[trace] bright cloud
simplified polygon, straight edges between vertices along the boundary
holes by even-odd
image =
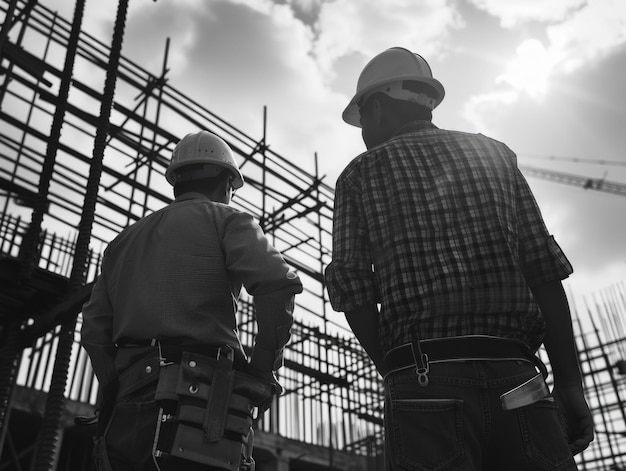
[[[546,27],[547,45],[535,38],[525,39],[517,48],[513,60],[504,65],[505,71],[493,80],[499,91],[473,97],[467,101],[462,115],[475,126],[485,123],[478,117],[484,112],[489,114],[503,105],[509,105],[518,100],[511,100],[511,93],[541,101],[550,89],[550,79],[562,74],[570,74],[593,61],[605,57],[626,44],[626,3],[622,0],[586,0],[582,6],[579,0],[562,0],[548,3],[538,0],[515,2],[499,2],[495,0],[474,0],[475,4],[501,19],[501,24],[510,26],[526,20],[540,20],[553,22]]]
[[[555,56],[559,56],[559,68],[566,73],[570,73],[583,66],[590,61],[599,59],[613,52],[619,47],[626,44],[626,3],[622,0],[589,0],[587,4],[566,21],[552,25],[547,28],[547,34],[550,41],[550,48]]]
[[[355,53],[363,55],[367,60],[386,49],[395,46],[403,46],[430,57],[445,50],[445,40],[449,31],[462,26],[463,22],[456,8],[445,0],[425,0],[418,2],[411,0],[396,0],[392,2],[382,2],[378,0],[337,0],[323,4],[315,27],[317,38],[314,47],[315,55],[323,70],[331,74],[335,63],[339,58]]]
[[[313,24],[317,19],[320,10],[323,3],[330,0],[286,0],[293,10],[295,15],[303,21],[308,24]]]
[[[519,98],[518,94],[514,90],[501,90],[472,96],[467,101],[460,113],[462,117],[474,126],[476,130],[488,133],[489,126],[486,118],[497,119],[498,113],[503,111],[503,105],[506,107],[513,105],[518,102]]]
[[[535,39],[528,39],[518,46],[515,59],[510,63],[506,72],[500,76],[496,78],[496,83],[503,83],[508,85],[518,92],[525,92],[531,97],[537,99],[541,99],[547,91],[548,87],[548,81],[556,64],[555,56],[550,50],[546,49],[542,43]]]
[[[499,0],[470,0],[476,7],[487,12],[492,15],[499,18],[502,26],[506,28],[510,28],[522,23],[529,21],[561,21],[569,14],[584,4],[586,0],[509,0],[505,1]]]
[[[183,70],[190,65],[190,59],[187,55],[175,52],[187,50],[192,47],[199,35],[198,31],[202,26],[218,20],[209,11],[202,7],[202,0],[179,0],[176,4],[164,0],[158,9],[152,4],[147,4],[143,2],[130,2],[123,48],[123,55],[139,61],[142,66],[154,73],[159,73],[162,66],[165,49],[166,38],[170,38],[174,53],[169,55],[167,67],[174,71]],[[196,16],[195,21],[189,21],[190,16],[194,16],[194,12]]]
[[[570,293],[579,306],[585,306],[585,301],[589,302],[588,297],[618,286],[619,280],[626,280],[626,260],[617,260],[613,262],[604,264],[593,271],[588,271],[580,273],[576,272],[565,282],[570,289]],[[603,276],[598,276],[599,272]]]
[[[624,110],[615,93],[594,93],[557,110],[550,109],[555,125],[549,130],[537,132],[543,117],[529,100],[541,100],[565,75],[596,68],[596,62],[626,47],[626,0],[613,0],[353,0],[146,0],[130,2],[123,54],[154,74],[160,74],[166,37],[171,38],[167,77],[169,84],[256,139],[262,136],[263,105],[268,105],[267,139],[272,149],[294,160],[306,170],[313,171],[313,152],[318,154],[321,174],[327,174],[326,182],[331,184],[349,160],[364,149],[359,129],[341,123],[341,113],[355,87],[358,75],[367,61],[390,46],[405,46],[428,57],[448,89],[447,106],[437,112],[449,112],[448,128],[468,128],[458,120],[459,113],[480,131],[490,135],[497,122],[506,143],[526,143],[535,149],[545,145],[552,152],[570,153],[574,142],[589,142],[597,154],[617,159],[624,140],[618,126]],[[566,221],[552,221],[565,213],[546,209],[546,220],[562,242],[577,271],[572,280],[584,280],[599,272],[623,279],[626,267],[622,240],[602,239],[606,234],[618,236],[624,233],[622,219],[603,216],[598,208],[584,213],[584,200]],[[102,2],[88,1],[83,29],[107,44],[111,39],[115,8],[102,8]],[[593,108],[578,108],[593,98],[596,108],[598,96],[620,110],[612,124],[603,126],[587,112]],[[74,4],[65,0],[42,0],[42,3],[71,20]],[[554,195],[541,187],[538,195],[548,202]],[[612,71],[620,70],[617,61],[604,61],[603,67],[611,62]],[[618,257],[620,262],[608,269],[605,263]],[[584,241],[598,241],[594,253]],[[621,81],[610,74],[605,83]],[[181,135],[190,131],[171,125]],[[570,86],[577,91],[579,82],[571,81]],[[620,207],[606,212],[619,215]],[[609,247],[621,247],[606,255]],[[477,13],[470,3],[487,14]],[[76,68],[90,65],[77,62]],[[584,232],[598,227],[597,233]],[[487,92],[472,96],[477,90]]]
[[[143,65],[147,59],[145,53],[158,30],[161,37],[172,36],[169,79],[172,85],[185,81],[185,92],[210,106],[213,111],[245,130],[261,129],[262,106],[268,105],[268,138],[275,143],[280,142],[280,153],[295,153],[312,161],[313,153],[318,152],[323,164],[329,171],[329,183],[333,183],[345,161],[363,150],[359,133],[341,122],[341,112],[365,62],[388,47],[402,45],[428,55],[445,50],[445,38],[451,29],[462,25],[458,11],[445,0],[429,0],[421,2],[397,0],[392,4],[375,0],[293,0],[283,1],[261,0],[225,0],[209,2],[190,0],[181,7],[170,0],[160,0],[157,9],[151,4],[133,12],[129,28],[133,50],[130,56],[139,58]],[[150,70],[159,71],[162,46],[158,45]],[[337,86],[337,80],[343,80],[351,86]],[[302,146],[313,142],[315,147]],[[315,140],[311,136],[325,136]]]

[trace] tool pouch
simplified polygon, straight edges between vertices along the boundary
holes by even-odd
[[[261,381],[233,369],[232,350],[229,355],[220,355],[218,359],[191,352],[182,352],[180,363],[168,364],[162,367],[154,399],[162,404],[160,423],[155,440],[155,458],[173,457],[227,470],[239,471],[242,456],[249,456],[252,450],[244,450],[252,430],[254,408],[273,395],[272,385]]]

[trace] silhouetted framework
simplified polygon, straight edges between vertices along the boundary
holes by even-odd
[[[604,179],[587,177],[587,176],[574,175],[556,171],[543,169],[527,166],[519,166],[524,174],[556,182],[580,187],[586,190],[588,189],[610,193],[621,196],[626,196],[626,184],[616,182],[608,181]]]
[[[310,458],[318,469],[380,469],[382,450],[382,383],[366,355],[336,316],[330,316],[322,275],[324,267],[330,260],[333,190],[318,173],[317,157],[291,156],[288,160],[269,147],[265,134],[267,110],[259,110],[261,133],[255,138],[232,125],[167,83],[169,40],[164,39],[163,69],[153,74],[122,55],[115,65],[116,81],[100,163],[97,138],[102,132],[102,105],[107,99],[106,78],[122,38],[108,46],[83,31],[76,37],[73,49],[72,24],[36,2],[0,0],[3,25],[0,34],[0,319],[1,326],[0,377],[0,469],[28,468],[33,458],[36,430],[49,411],[41,405],[52,386],[60,331],[71,324],[74,334],[65,387],[64,414],[59,423],[65,437],[58,457],[60,469],[84,469],[89,459],[70,420],[74,414],[91,413],[98,387],[85,352],[79,347],[80,309],[97,274],[105,245],[122,229],[171,201],[171,189],[162,176],[175,143],[186,133],[205,128],[221,136],[236,151],[247,185],[237,193],[233,205],[254,215],[304,281],[305,291],[298,299],[297,319],[280,378],[287,392],[259,422],[258,450],[276,458],[286,441],[301,453],[291,455],[290,470],[314,469],[297,465]],[[623,286],[594,300],[575,324],[585,379],[598,427],[598,437],[590,449],[578,458],[582,469],[624,469],[626,461],[626,424],[623,405],[626,376],[625,298]],[[77,247],[86,236],[81,229],[95,165],[99,171],[93,223],[88,229],[89,247],[77,267]],[[242,340],[247,349],[253,344],[255,329],[253,306],[244,294],[239,312]],[[63,131],[56,137],[52,129],[61,114]],[[70,286],[78,271],[83,287]],[[264,468],[260,461],[258,471],[287,468]],[[16,428],[10,419],[21,420]],[[64,84],[70,85],[64,99]]]
[[[122,229],[171,201],[171,189],[162,176],[175,143],[186,133],[205,128],[221,136],[236,153],[247,185],[237,193],[233,205],[254,215],[280,251],[302,277],[306,290],[298,299],[297,318],[281,379],[287,392],[260,421],[259,430],[284,438],[323,447],[327,465],[338,466],[344,453],[368,437],[381,435],[381,385],[370,362],[344,327],[328,317],[322,272],[330,257],[333,189],[319,176],[316,156],[287,159],[268,147],[265,134],[267,110],[259,110],[260,137],[251,137],[168,84],[167,71],[169,40],[164,38],[163,69],[154,75],[121,55],[116,68],[115,96],[111,104],[93,222],[89,235],[91,248],[83,268],[85,284],[95,280],[104,246]],[[106,99],[104,84],[114,49],[82,31],[78,38],[70,72],[64,64],[71,53],[72,24],[40,4],[15,1],[0,3],[3,16],[0,97],[0,222],[2,269],[10,283],[2,288],[1,320],[12,342],[3,342],[3,349],[9,353],[6,367],[4,397],[14,399],[6,408],[17,405],[14,391],[50,391],[61,323],[73,322],[88,291],[71,290],[68,282],[76,270],[76,248],[87,195],[86,186],[95,166],[96,140],[101,129],[99,110]],[[81,319],[78,315],[66,389],[68,404],[95,404],[97,387],[88,359],[78,345]],[[254,337],[253,307],[244,293],[239,312],[242,341],[249,349]],[[50,129],[63,106],[62,132],[55,140]],[[13,441],[7,416],[1,423],[6,444]],[[52,170],[48,181],[41,182],[45,167]],[[63,94],[63,83],[70,83],[66,99]],[[39,210],[43,214],[40,223],[34,215]],[[33,455],[33,449],[26,447],[24,455]],[[25,287],[17,294],[15,286]],[[35,296],[41,301],[32,306]]]

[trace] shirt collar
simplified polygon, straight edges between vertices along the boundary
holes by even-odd
[[[439,129],[431,121],[421,120],[415,120],[417,121],[412,121],[403,125],[394,133],[392,137],[396,137],[405,134],[418,131],[426,130]]]
[[[210,199],[201,193],[197,192],[187,192],[178,196],[174,201],[174,202],[178,202],[190,200],[195,199],[201,199],[208,200]]]

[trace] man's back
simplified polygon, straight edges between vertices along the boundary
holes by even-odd
[[[264,408],[280,388],[274,374],[282,365],[283,348],[288,342],[293,321],[294,295],[302,291],[301,282],[250,215],[228,207],[235,191],[243,186],[244,180],[231,149],[222,139],[206,130],[184,136],[175,147],[165,177],[172,186],[176,197],[174,202],[123,231],[105,250],[101,273],[93,288],[91,298],[83,307],[82,344],[88,353],[100,385],[101,409],[96,443],[101,454],[108,457],[114,469],[157,469],[155,457],[167,461],[168,469],[202,469],[229,461],[229,467],[238,460],[250,465],[251,443],[242,457],[243,443],[251,433],[236,426],[239,440],[223,440],[231,407],[238,411],[238,420],[250,415],[252,404]],[[256,332],[249,361],[239,340],[236,315],[239,295],[242,286],[253,297]],[[261,387],[262,395],[242,393],[236,404],[230,400],[234,374],[245,370],[244,384]],[[161,427],[161,423],[174,440],[159,441]],[[195,417],[191,420],[183,411],[192,403]],[[184,433],[186,446],[179,447],[172,444]]]
[[[368,151],[351,162],[337,181],[333,233],[333,259],[325,273],[332,308],[345,312],[347,322],[384,379],[386,469],[453,469],[482,470],[577,469],[572,455],[584,449],[593,437],[593,421],[583,393],[568,305],[561,281],[572,272],[570,264],[546,228],[531,191],[516,166],[515,157],[506,146],[483,136],[439,130],[432,124],[432,110],[442,102],[445,90],[421,55],[396,46],[376,55],[360,73],[355,93],[342,114],[345,122],[358,127]],[[555,385],[551,398],[545,380],[546,368],[533,353],[543,341],[550,360]],[[568,437],[563,434],[555,403],[569,425]]]
[[[120,234],[107,248],[103,270],[109,295],[114,313],[113,336],[116,341],[124,337],[133,340],[168,337],[168,339],[195,340],[205,342],[209,339],[220,339],[225,344],[237,345],[233,292],[238,295],[240,284],[231,290],[223,252],[225,232],[228,228],[229,218],[246,217],[228,206],[200,198],[178,200],[165,208],[146,217]]]
[[[497,335],[521,340],[535,347],[540,344],[543,321],[529,290],[528,280],[539,283],[544,279],[570,272],[569,264],[558,248],[556,260],[534,260],[533,253],[543,253],[546,245],[556,245],[547,232],[525,181],[517,169],[515,155],[503,144],[483,136],[440,130],[429,122],[417,121],[406,126],[393,138],[356,158],[339,178],[337,186],[335,233],[342,239],[358,238],[359,226],[364,232],[363,253],[345,260],[341,243],[336,248],[329,274],[351,279],[352,293],[344,293],[357,305],[364,300],[355,300],[353,292],[374,292],[373,285],[380,288],[382,338],[387,350],[417,335],[422,338],[474,334]],[[361,214],[348,210],[355,207],[345,202],[358,199]],[[370,258],[375,268],[363,279]],[[342,303],[341,292],[335,299]]]

